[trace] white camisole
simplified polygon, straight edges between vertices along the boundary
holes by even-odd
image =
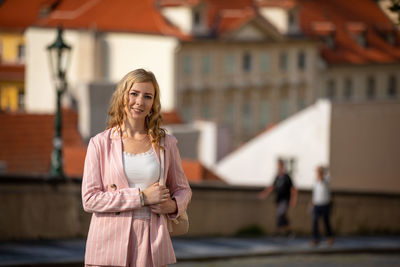
[[[151,149],[146,152],[138,154],[131,154],[124,151],[123,154],[123,166],[130,188],[138,188],[142,191],[154,183],[158,181],[159,178],[160,166],[157,160],[155,152],[153,148],[149,148]],[[150,207],[141,207],[143,208],[135,209],[134,212],[133,217],[143,219],[150,219]]]

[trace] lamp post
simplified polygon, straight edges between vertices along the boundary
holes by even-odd
[[[70,55],[71,47],[64,43],[62,36],[63,31],[60,25],[57,30],[57,36],[55,42],[47,47],[52,75],[56,85],[57,104],[56,109],[56,113],[54,123],[54,127],[53,150],[51,156],[51,166],[50,175],[53,177],[64,177],[63,167],[62,148],[63,144],[62,139],[62,129],[61,102],[61,98],[63,94],[67,88],[66,75],[66,71],[68,66]]]

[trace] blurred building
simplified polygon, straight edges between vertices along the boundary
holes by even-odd
[[[316,179],[316,167],[322,165],[328,167],[331,185],[332,189],[341,191],[383,193],[400,193],[400,167],[397,154],[400,149],[400,101],[365,101],[356,103],[338,102],[333,102],[326,100],[321,100],[272,128],[262,133],[230,154],[219,162],[214,170],[218,175],[230,184],[266,186],[272,184],[277,172],[277,159],[285,160],[287,170],[291,175],[296,186],[302,189],[311,189]]]
[[[19,11],[19,14],[15,14],[16,7],[12,11],[8,8],[3,6],[4,2],[0,6],[0,110],[16,111],[24,108],[24,102],[25,86],[24,82],[25,68],[25,40],[24,31],[37,17],[26,16],[24,18]]]

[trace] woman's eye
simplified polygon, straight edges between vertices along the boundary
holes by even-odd
[[[146,95],[145,98],[150,99],[152,99],[152,96],[148,95]]]
[[[130,95],[135,96],[139,95],[135,92],[131,92]]]

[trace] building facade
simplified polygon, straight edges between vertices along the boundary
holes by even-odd
[[[24,109],[24,100],[25,86],[24,82],[25,60],[25,38],[22,32],[16,31],[8,31],[0,29],[0,110],[15,111]]]

